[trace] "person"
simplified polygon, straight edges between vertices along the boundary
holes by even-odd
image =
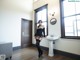
[[[42,20],[39,20],[38,22],[39,26],[38,24],[35,35],[36,42],[36,46],[38,50],[38,57],[41,57],[43,53],[43,52],[40,46],[40,43],[43,37],[45,37],[45,29],[43,25],[42,24]]]

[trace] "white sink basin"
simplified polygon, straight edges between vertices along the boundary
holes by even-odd
[[[59,36],[47,36],[46,38],[49,40],[53,41],[59,39]]]

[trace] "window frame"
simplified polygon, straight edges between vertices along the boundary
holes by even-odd
[[[48,4],[46,4],[34,10],[35,14],[35,21],[34,19],[35,23],[35,26],[34,24],[35,28],[34,32],[36,32],[36,28],[37,22],[36,24],[37,20],[37,16],[36,16],[38,11],[40,11],[44,9],[45,7],[46,9],[46,15],[47,21],[46,19],[47,25],[46,24],[47,29],[45,30],[47,30],[46,34],[47,32],[46,36],[48,36]]]
[[[65,0],[59,0],[60,4],[60,14],[61,26],[61,38],[72,39],[80,39],[80,36],[65,36],[65,29],[64,18],[64,14],[63,10],[64,12],[63,1]],[[76,15],[76,14],[75,13],[75,15]]]

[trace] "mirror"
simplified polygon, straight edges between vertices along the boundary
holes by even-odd
[[[50,21],[51,26],[52,25],[56,24],[57,20],[56,18],[52,18]]]

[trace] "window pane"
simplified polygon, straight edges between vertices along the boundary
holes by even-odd
[[[77,20],[80,20],[80,15],[75,16],[77,17]]]
[[[80,2],[76,2],[76,13],[80,13]]]
[[[70,17],[64,18],[65,30],[65,35],[68,36],[75,36],[76,35],[75,30],[76,32],[75,28],[75,24],[74,23],[76,18],[74,17],[76,16],[74,16]]]
[[[46,17],[47,17],[46,14],[46,9],[42,10],[42,17],[41,15],[42,21],[46,21],[47,20]]]
[[[77,29],[80,30],[80,20],[77,20]]]
[[[64,14],[64,16],[67,16],[75,14],[75,3],[73,2],[69,2],[66,0],[64,1],[63,2]]]
[[[65,28],[67,26],[72,26],[73,28],[73,23],[76,18],[74,17],[76,16],[74,16],[65,18],[64,19]]]
[[[77,25],[76,24],[77,22],[75,18],[73,26],[74,32],[74,36],[77,36]]]
[[[44,25],[45,29],[45,35],[47,35],[47,22],[43,22],[42,25]]]
[[[65,27],[65,31],[66,33],[69,32],[73,33],[73,27]]]
[[[42,20],[42,11],[38,11],[40,12],[37,12],[37,22],[40,20]]]
[[[80,30],[80,15],[76,16],[77,18],[77,29]]]
[[[74,36],[73,33],[66,33],[65,36]]]
[[[78,36],[80,36],[80,29],[78,32]]]
[[[45,21],[47,20],[46,16],[47,18],[46,13],[46,9],[44,9],[40,11],[37,13],[37,22],[40,20]]]

